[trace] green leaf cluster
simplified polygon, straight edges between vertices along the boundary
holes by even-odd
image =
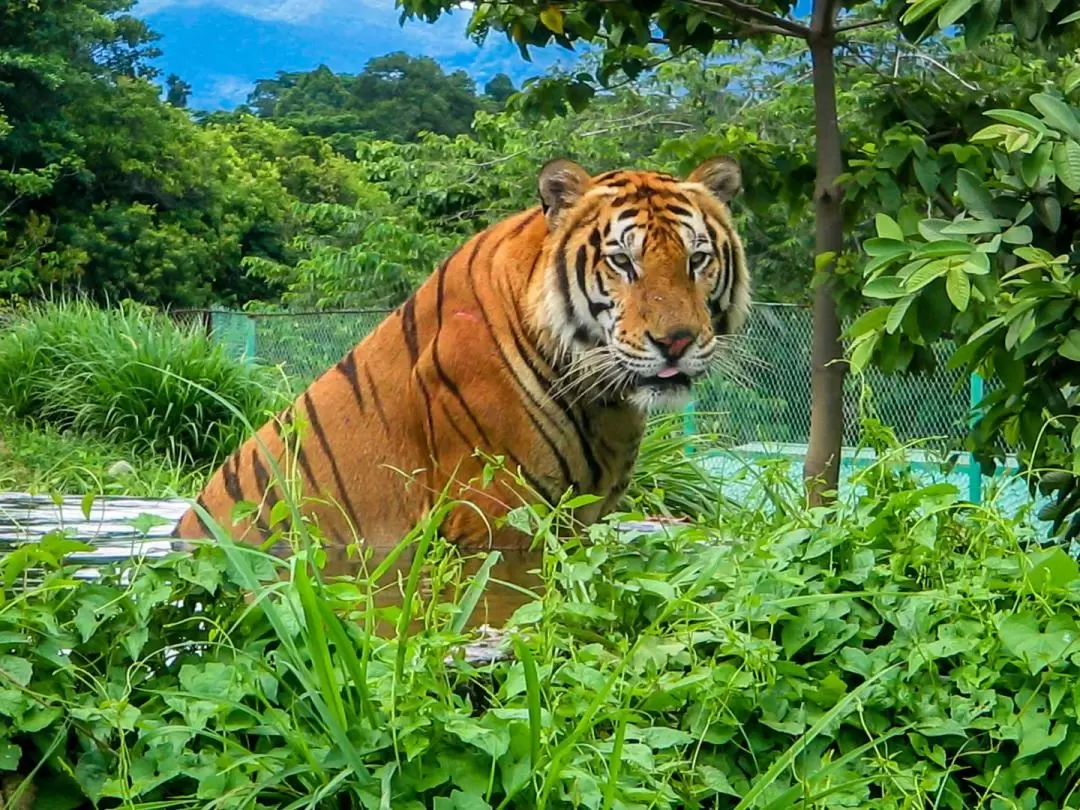
[[[1079,628],[1080,571],[1060,549],[1028,545],[1030,532],[989,508],[964,504],[950,485],[922,486],[884,460],[859,473],[859,494],[823,511],[775,497],[767,469],[746,500],[704,521],[657,534],[617,535],[611,526],[594,526],[586,543],[545,538],[546,593],[518,610],[510,625],[514,657],[490,663],[468,663],[455,651],[478,594],[445,579],[425,588],[411,574],[404,608],[374,601],[374,577],[322,575],[316,549],[283,563],[225,541],[160,561],[130,561],[89,583],[75,578],[82,546],[54,534],[0,559],[0,730],[0,768],[35,791],[42,807],[121,803],[224,806],[489,807],[852,807],[1075,807],[1080,750]],[[411,539],[424,545],[429,571],[456,571],[439,560],[451,553],[426,530]],[[380,622],[406,623],[419,618],[418,632],[388,636],[374,632]],[[437,606],[447,585],[455,603]]]

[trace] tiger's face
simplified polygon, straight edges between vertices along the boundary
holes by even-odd
[[[692,383],[721,359],[726,344],[745,322],[750,300],[749,281],[742,244],[732,225],[728,202],[741,188],[741,174],[735,161],[722,157],[705,161],[683,182],[667,174],[639,171],[617,171],[591,177],[579,166],[567,160],[552,161],[540,171],[539,192],[548,227],[548,267],[538,317],[556,342],[566,390],[576,389],[578,398],[625,399],[645,411],[657,406],[679,406],[687,401]]]

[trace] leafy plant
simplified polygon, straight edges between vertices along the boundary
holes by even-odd
[[[427,523],[405,538],[391,556],[415,553],[400,607],[375,608],[371,591],[380,571],[325,578],[317,533],[299,521],[287,533],[298,553],[284,563],[221,536],[190,554],[111,567],[92,583],[73,579],[82,547],[54,534],[0,560],[5,600],[0,606],[0,766],[19,775],[8,783],[66,807],[118,802],[161,806],[554,807],[884,807],[1075,807],[1080,731],[1075,703],[1078,566],[1058,548],[1040,548],[1027,530],[987,508],[964,504],[950,485],[917,486],[894,447],[893,458],[859,472],[858,493],[826,509],[807,509],[764,486],[705,520],[656,532],[619,533],[612,524],[593,526],[588,538],[560,540],[550,532],[558,512],[528,510],[543,545],[544,596],[521,607],[509,624],[511,659],[469,663],[458,652],[478,589],[459,587],[457,601],[439,606],[440,582],[424,588],[421,565],[453,555]],[[380,616],[399,628],[388,635],[372,632]],[[35,567],[45,571],[37,585],[25,576]]]
[[[195,328],[182,328],[155,311],[129,304],[108,311],[80,299],[27,306],[0,340],[0,405],[15,417],[169,456],[179,463],[212,463],[223,458],[244,438],[246,429],[228,410],[184,381],[194,381],[234,403],[256,424],[275,405],[277,380],[269,370],[230,358],[223,347]]]
[[[1080,197],[1080,112],[1058,95],[1044,91],[1031,96],[1026,109],[988,111],[990,123],[974,135],[964,165],[956,174],[957,214],[951,218],[922,218],[909,208],[897,218],[877,216],[877,237],[866,242],[865,295],[881,302],[852,325],[852,365],[859,369],[870,362],[902,367],[904,360],[949,332],[958,346],[949,363],[993,382],[980,405],[979,420],[968,441],[987,463],[1016,447],[1035,487],[1056,495],[1056,502],[1046,514],[1071,537],[1080,526],[1070,521],[1080,503],[1077,419],[1080,405],[1075,394],[1080,357],[1080,330],[1075,329],[1080,276],[1076,274]],[[1075,89],[1080,82],[1080,68],[1075,68],[1063,77],[1063,87]]]

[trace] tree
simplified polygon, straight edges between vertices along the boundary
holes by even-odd
[[[170,74],[166,80],[166,103],[177,108],[186,108],[188,100],[192,91],[192,86],[188,83],[184,81],[176,74]]]
[[[469,30],[479,39],[492,30],[502,30],[527,54],[528,47],[557,43],[569,48],[579,39],[603,46],[602,62],[594,77],[580,73],[561,87],[566,102],[579,107],[595,94],[595,85],[608,86],[618,71],[631,79],[661,61],[650,46],[660,45],[673,56],[692,49],[707,55],[722,41],[756,41],[765,44],[779,36],[800,40],[809,50],[812,62],[816,141],[815,232],[815,265],[819,274],[814,299],[814,334],[812,352],[812,404],[811,433],[804,471],[812,500],[819,501],[837,485],[843,426],[842,398],[845,369],[840,335],[840,321],[832,292],[831,273],[843,249],[844,227],[841,190],[838,181],[843,169],[840,132],[837,117],[835,49],[839,40],[867,25],[881,24],[879,19],[842,22],[841,13],[857,5],[850,0],[814,0],[809,24],[793,19],[794,0],[768,0],[757,6],[737,0],[690,0],[678,3],[661,3],[650,0],[618,0],[601,4],[584,2],[552,4],[527,0],[504,4],[480,3],[473,11]],[[432,20],[456,4],[449,0],[398,0],[405,14]]]
[[[471,79],[463,70],[447,74],[435,60],[396,52],[371,59],[360,74],[336,74],[323,64],[311,72],[278,73],[276,78],[259,80],[248,100],[249,106],[260,116],[292,127],[305,134],[314,134],[330,138],[341,151],[351,155],[357,136],[399,141],[413,141],[424,131],[453,136],[467,132],[480,102]]]
[[[504,73],[499,73],[486,83],[484,87],[484,95],[500,106],[504,104],[510,96],[517,92],[510,77]]]
[[[1013,82],[1019,76],[1026,91],[1011,106],[992,109],[969,123],[967,141],[927,150],[924,158],[939,176],[951,171],[955,181],[926,217],[912,209],[900,210],[898,218],[878,217],[875,237],[866,242],[865,295],[879,303],[851,326],[853,366],[858,370],[871,362],[889,370],[902,369],[941,338],[950,337],[956,347],[949,363],[986,380],[986,389],[968,445],[988,469],[1008,452],[1017,453],[1033,487],[1054,498],[1042,516],[1069,540],[1080,532],[1080,396],[1080,338],[1078,300],[1080,291],[1080,56],[1075,49],[1075,35],[1065,31],[1065,48],[1044,48],[1040,58],[1031,57],[1012,67]]]
[[[906,12],[900,2],[856,3],[851,0],[812,0],[809,19],[797,19],[793,0],[765,0],[757,4],[736,0],[686,0],[677,3],[652,0],[612,0],[603,3],[520,0],[508,3],[479,3],[474,7],[468,29],[479,40],[495,29],[517,43],[526,59],[529,47],[555,43],[572,49],[576,41],[590,42],[602,49],[601,66],[593,76],[582,72],[560,82],[540,81],[533,84],[538,106],[550,110],[560,106],[580,107],[619,74],[631,78],[690,49],[709,55],[721,41],[766,44],[779,37],[795,40],[809,52],[812,75],[816,165],[814,190],[815,226],[814,336],[811,357],[812,376],[811,431],[804,472],[812,502],[821,502],[836,487],[843,430],[843,386],[846,369],[835,292],[836,274],[844,247],[845,215],[841,178],[844,170],[842,142],[837,111],[837,48],[869,28],[895,23],[897,35],[914,42],[940,27],[961,23],[974,45],[997,25],[998,4],[979,4],[971,0],[917,0]],[[1004,10],[1033,36],[1068,13],[1064,3],[1045,7],[1012,5]],[[432,20],[458,4],[451,0],[398,0],[404,15]],[[667,57],[659,57],[657,48],[667,49]]]

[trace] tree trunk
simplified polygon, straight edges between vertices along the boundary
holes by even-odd
[[[812,58],[817,160],[817,178],[815,190],[816,256],[832,254],[832,259],[816,267],[817,272],[824,274],[814,292],[811,368],[811,417],[809,443],[804,464],[804,477],[810,502],[817,506],[829,499],[828,493],[837,489],[844,423],[843,408],[843,388],[847,367],[840,338],[840,323],[834,298],[832,276],[843,245],[842,193],[836,181],[843,169],[840,135],[837,114],[834,49],[835,45],[835,0],[814,0],[809,43]]]

